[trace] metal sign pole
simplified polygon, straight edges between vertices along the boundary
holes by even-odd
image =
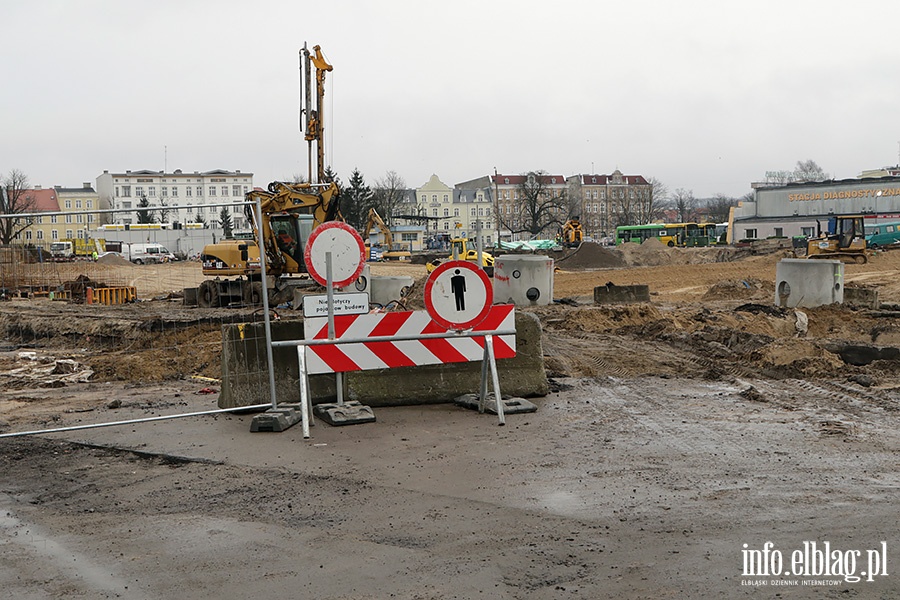
[[[266,260],[262,228],[262,219],[261,202],[259,197],[255,204],[257,243],[259,248],[260,262],[260,272],[262,288],[262,298],[264,318],[264,326],[266,341],[266,349],[268,365],[268,378],[271,404],[273,409],[277,409],[277,404],[274,369],[274,362],[272,346],[271,321],[270,317],[267,284],[267,277]]]
[[[326,283],[328,326],[328,340],[335,340],[334,309],[334,295],[332,265],[332,252],[325,252],[326,270]],[[335,376],[336,385],[337,405],[344,405],[343,390],[343,374],[336,371]]]

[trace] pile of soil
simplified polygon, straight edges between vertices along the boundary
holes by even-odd
[[[606,248],[595,243],[584,242],[575,251],[555,259],[556,266],[568,270],[614,268],[621,268],[627,266],[620,252]]]
[[[133,264],[122,256],[114,253],[110,253],[102,256],[98,258],[96,262],[101,264],[113,266],[134,266]]]

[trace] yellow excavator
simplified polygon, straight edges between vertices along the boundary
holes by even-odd
[[[198,304],[204,308],[226,306],[232,303],[255,305],[262,303],[262,286],[259,239],[265,251],[267,282],[271,302],[277,304],[290,300],[297,285],[309,284],[309,278],[290,277],[306,273],[303,254],[306,240],[313,229],[326,221],[341,220],[338,200],[340,193],[338,186],[326,176],[324,166],[323,133],[323,117],[325,72],[333,70],[322,55],[320,46],[314,46],[312,56],[305,46],[301,51],[301,70],[306,70],[304,111],[306,119],[306,139],[309,144],[310,168],[310,183],[271,182],[267,190],[255,189],[245,194],[245,213],[253,228],[253,239],[226,239],[205,246],[201,255],[202,273],[212,279],[203,280],[198,289]],[[309,86],[311,62],[316,71],[316,105],[311,106]],[[257,218],[255,206],[260,205],[261,221]]]
[[[465,260],[473,262],[477,264],[478,260],[478,255],[475,242],[463,236],[458,236],[450,240],[451,255],[445,260]],[[494,257],[489,253],[482,250],[482,257],[481,266],[489,276],[493,277]],[[436,259],[426,263],[426,269],[429,274],[444,261],[440,259]],[[456,224],[456,228],[460,228],[461,224]]]
[[[374,207],[369,210],[366,225],[362,237],[367,247],[367,252],[371,257],[370,240],[370,235],[372,230],[377,227],[384,236],[387,250],[380,254],[380,259],[385,261],[394,260],[408,261],[411,257],[411,253],[406,248],[402,247],[395,249],[392,233]]]
[[[807,245],[807,259],[835,259],[847,263],[865,264],[868,260],[868,254],[863,215],[836,215],[829,217],[826,231],[821,233],[821,227],[817,237],[809,239]]]

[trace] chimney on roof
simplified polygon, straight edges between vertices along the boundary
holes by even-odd
[[[89,182],[83,182],[83,189],[90,189],[91,187],[91,183]]]

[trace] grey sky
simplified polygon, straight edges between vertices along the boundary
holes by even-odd
[[[835,178],[854,177],[862,170],[898,163],[899,134],[894,113],[900,85],[896,54],[900,3],[893,1],[628,1],[349,1],[297,2],[243,1],[5,0],[0,5],[3,92],[0,96],[0,174],[20,168],[35,185],[79,186],[107,170],[252,170],[256,185],[306,172],[306,145],[297,127],[299,96],[298,51],[304,43],[319,44],[334,67],[329,79],[326,122],[327,157],[345,183],[356,166],[370,183],[393,169],[412,187],[421,186],[434,172],[448,185],[494,172],[513,174],[538,169],[557,174],[624,172],[659,178],[672,190],[684,188],[703,198],[719,192],[740,197],[769,170],[792,169],[798,160],[812,159]]]

